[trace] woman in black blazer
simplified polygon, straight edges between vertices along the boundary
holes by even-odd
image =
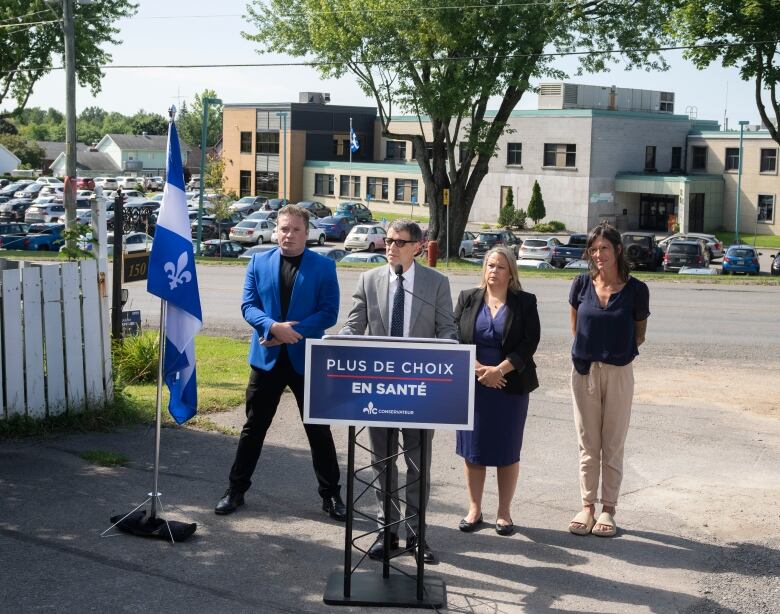
[[[460,531],[472,532],[483,522],[482,499],[487,465],[497,467],[499,499],[495,529],[499,535],[511,535],[514,530],[510,509],[519,473],[519,459],[528,407],[529,393],[539,386],[533,357],[540,339],[540,326],[535,295],[522,291],[519,281],[516,263],[512,252],[504,247],[495,247],[486,254],[483,267],[483,277],[481,287],[461,292],[456,306],[455,317],[461,343],[476,345],[475,375],[478,382],[475,390],[473,431],[458,431],[456,453],[464,458],[466,480],[469,499],[469,511],[459,524]]]

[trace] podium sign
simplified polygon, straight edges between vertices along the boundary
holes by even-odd
[[[424,339],[399,340],[391,337],[355,337],[351,339],[342,336],[336,339],[307,339],[304,406],[304,422],[318,424],[461,430],[473,430],[473,412],[475,347]]]

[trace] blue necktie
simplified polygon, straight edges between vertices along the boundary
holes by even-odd
[[[404,317],[404,300],[403,277],[399,274],[397,277],[397,286],[393,300],[393,307],[391,319],[391,336],[398,337],[403,337]]]

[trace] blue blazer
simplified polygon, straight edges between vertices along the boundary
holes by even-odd
[[[304,337],[297,343],[287,345],[288,356],[296,372],[303,374],[305,365],[305,338],[322,338],[325,330],[336,324],[339,307],[339,288],[334,261],[309,250],[305,249],[294,285],[286,321],[299,321],[293,328]],[[253,255],[247,268],[241,309],[244,318],[254,330],[249,351],[248,361],[254,367],[265,370],[272,370],[279,356],[281,345],[267,348],[260,345],[260,339],[271,339],[270,327],[276,322],[282,321],[280,297],[280,251],[279,248]]]

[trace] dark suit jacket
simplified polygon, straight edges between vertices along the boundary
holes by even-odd
[[[536,371],[536,366],[532,358],[537,348],[540,338],[540,324],[535,295],[523,291],[515,292],[510,290],[507,295],[506,306],[506,316],[501,349],[502,359],[508,359],[516,369],[506,375],[505,392],[515,394],[526,394],[539,387]],[[484,302],[484,289],[477,288],[461,291],[455,311],[455,319],[458,329],[460,342],[464,344],[474,344],[474,327],[477,316]]]

